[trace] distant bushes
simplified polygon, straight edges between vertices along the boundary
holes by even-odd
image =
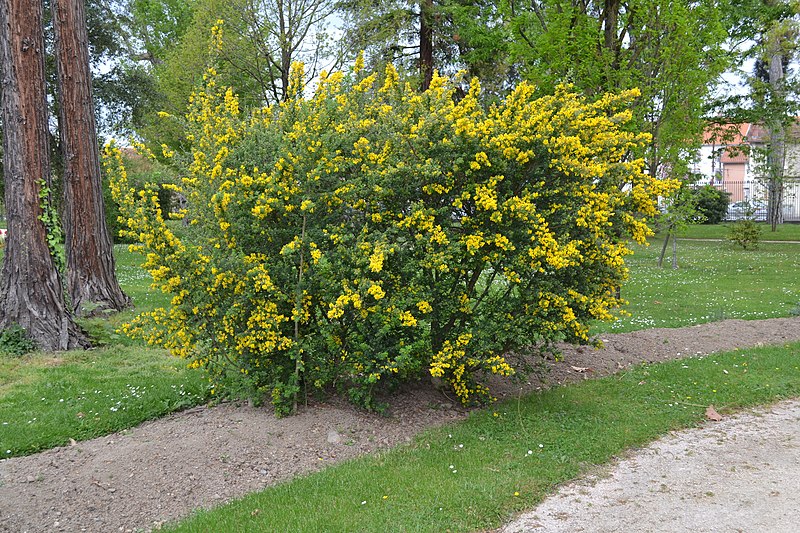
[[[697,212],[704,217],[704,224],[717,224],[723,221],[726,215],[730,199],[730,193],[718,189],[710,185],[706,185],[692,190]]]

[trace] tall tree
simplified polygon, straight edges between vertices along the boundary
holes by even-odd
[[[741,0],[731,4],[726,23],[729,33],[730,48],[737,53],[738,65],[754,65],[753,72],[746,72],[740,67],[736,72],[739,78],[746,78],[748,91],[742,91],[740,85],[728,94],[722,93],[715,103],[716,123],[723,124],[753,123],[761,127],[751,129],[757,133],[749,140],[756,144],[750,151],[750,158],[761,182],[765,185],[767,200],[767,220],[775,231],[783,219],[784,175],[787,135],[797,121],[797,114],[800,109],[800,80],[795,69],[788,68],[797,57],[800,32],[800,3],[796,0]]]
[[[727,35],[722,19],[728,2],[722,0],[589,0],[578,2],[570,0],[511,0],[508,5],[508,21],[514,33],[512,48],[513,58],[521,64],[523,76],[535,82],[546,93],[559,83],[572,83],[589,96],[599,97],[605,92],[639,88],[643,94],[632,109],[634,115],[633,128],[650,133],[653,139],[646,153],[650,173],[685,174],[686,154],[699,145],[704,127],[706,97],[730,62],[724,46]]]
[[[419,5],[419,67],[421,80],[420,87],[423,92],[430,87],[434,68],[433,61],[433,29],[432,25],[434,13],[434,4],[433,0],[422,0]]]
[[[141,46],[143,31],[136,32],[131,26],[132,14],[137,6],[131,6],[129,0],[85,0],[86,23],[88,31],[90,66],[92,74],[92,91],[99,132],[127,137],[131,135],[133,125],[145,110],[155,96],[151,64],[140,59],[146,59],[150,49],[145,47],[150,41]],[[151,34],[167,39],[154,28]],[[52,101],[58,101],[54,93]],[[54,73],[53,79],[56,86]]]
[[[178,151],[182,149],[181,140],[185,127],[177,121],[163,120],[161,112],[182,116],[191,93],[202,81],[208,65],[211,30],[221,18],[223,37],[220,50],[215,50],[215,65],[220,83],[233,87],[243,107],[249,108],[278,103],[286,99],[292,62],[304,62],[308,79],[317,75],[321,69],[338,65],[344,55],[340,51],[348,46],[332,44],[329,33],[335,8],[334,0],[196,0],[192,5],[192,17],[190,22],[173,30],[180,37],[167,48],[150,47],[160,54],[155,56],[153,72],[161,99],[142,120],[136,134],[157,147],[163,143]],[[150,27],[144,18],[155,16],[153,11],[143,17],[137,24]],[[157,0],[169,6],[172,0]]]
[[[140,44],[138,53],[134,54],[136,59],[146,61],[153,65],[161,64],[170,49],[180,40],[192,21],[197,0],[130,0],[129,4],[130,12],[130,29]]]
[[[508,31],[502,17],[499,3],[489,0],[342,0],[339,5],[344,17],[346,40],[357,50],[365,50],[373,63],[390,62],[411,72],[418,72],[420,88],[427,89],[434,69],[449,75],[464,69],[469,76],[479,76],[484,87],[494,94],[508,88],[508,81],[511,70],[507,60]]]
[[[88,346],[88,341],[73,319],[65,303],[61,281],[48,241],[48,230],[45,220],[53,220],[48,214],[47,204],[51,180],[48,141],[44,46],[41,2],[37,0],[1,0],[0,5],[0,66],[2,70],[2,99],[5,193],[8,224],[8,234],[0,284],[0,329],[16,324],[23,327],[40,348],[47,350],[61,350]]]
[[[51,0],[59,93],[59,131],[64,165],[63,188],[64,198],[63,205],[67,270],[67,287],[73,311],[79,316],[102,310],[121,310],[130,305],[130,300],[122,291],[116,277],[112,241],[106,224],[99,153],[92,96],[87,26],[83,0]]]
[[[792,96],[792,83],[788,73],[788,65],[797,54],[798,22],[798,3],[781,0],[763,0],[763,8],[757,16],[761,27],[758,38],[756,72],[752,82],[754,106],[753,110],[757,115],[756,120],[764,124],[768,134],[768,145],[761,156],[767,189],[767,219],[773,232],[783,220],[784,173],[786,156],[786,131],[796,120],[797,105]]]

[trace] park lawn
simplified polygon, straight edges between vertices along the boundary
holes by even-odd
[[[169,358],[164,351],[138,346],[111,346],[87,351],[72,351],[54,355],[37,353],[22,357],[0,357],[0,458],[24,455],[76,441],[89,439],[133,427],[146,420],[158,418],[171,412],[203,403],[207,396],[207,384],[199,370],[187,370],[183,362]]]
[[[132,310],[104,319],[80,320],[81,324],[91,335],[98,348],[87,351],[71,351],[58,354],[33,353],[22,357],[0,354],[0,458],[24,455],[76,441],[93,438],[135,426],[144,421],[207,401],[208,385],[201,371],[186,369],[186,363],[169,356],[164,350],[147,347],[116,332],[116,327],[136,314]],[[142,257],[129,252],[126,246],[116,246],[118,278],[125,292],[133,298],[138,312],[149,310],[169,302],[168,296],[151,291],[148,275],[139,266]]]
[[[631,316],[622,316],[617,322],[594,324],[592,332],[621,332],[661,327],[672,328],[732,318],[758,319],[788,316],[797,312],[800,304],[800,244],[762,244],[756,251],[743,251],[726,242],[678,240],[678,270],[671,269],[669,250],[663,268],[657,268],[657,259],[664,241],[656,237],[648,246],[633,246],[634,254],[626,258],[631,272],[631,279],[623,285],[621,296],[630,302],[624,309]]]
[[[717,224],[699,224],[691,225],[682,230],[678,234],[679,238],[708,239],[727,239],[730,228],[734,223],[732,222]],[[761,239],[765,241],[800,241],[800,224],[788,223],[778,225],[775,232],[771,232],[771,226],[765,223],[758,223],[757,226],[761,228]]]
[[[134,303],[134,309],[127,310],[120,313],[113,314],[106,318],[82,319],[78,321],[82,327],[90,333],[96,345],[106,346],[111,345],[142,346],[141,341],[132,340],[116,332],[122,324],[131,320],[139,313],[148,312],[160,307],[168,307],[172,296],[151,288],[151,278],[148,272],[140,267],[144,260],[142,255],[129,251],[128,245],[119,244],[114,246],[117,277],[121,287]]]
[[[497,528],[515,513],[532,507],[557,487],[630,448],[644,444],[675,429],[695,426],[702,421],[706,407],[712,404],[724,415],[739,409],[800,395],[800,343],[777,347],[751,349],[639,367],[614,376],[551,389],[475,412],[465,421],[422,433],[409,445],[344,463],[267,489],[215,509],[201,512],[166,530],[176,532],[239,531],[470,531]]]

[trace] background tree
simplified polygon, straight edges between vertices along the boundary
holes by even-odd
[[[697,207],[697,211],[703,216],[703,224],[719,224],[725,219],[730,201],[730,193],[723,190],[718,189],[711,185],[705,185],[693,189],[693,193]]]
[[[99,135],[131,136],[134,126],[141,123],[143,117],[158,99],[153,72],[153,65],[146,60],[152,47],[143,37],[156,35],[156,28],[141,29],[134,25],[140,19],[136,15],[138,2],[125,0],[85,0],[86,22],[88,31],[90,64],[92,79],[92,94],[95,105],[96,120]],[[161,37],[163,46],[176,42],[172,35],[180,35],[177,31]],[[164,16],[170,19],[179,18],[171,12]],[[157,4],[156,0],[140,0],[145,3]],[[181,1],[175,3],[185,6],[193,3]]]
[[[52,0],[52,7],[59,94],[60,127],[59,131],[64,164],[63,187],[64,200],[63,205],[67,270],[67,288],[73,312],[79,316],[99,310],[121,310],[130,305],[130,300],[122,291],[116,277],[112,242],[105,219],[99,151],[92,97],[88,37],[83,0]]]
[[[161,64],[169,52],[182,37],[191,24],[198,2],[194,0],[130,0],[129,6],[130,16],[128,25],[138,51],[133,55],[134,59],[146,61],[154,66]]]
[[[686,174],[686,155],[698,146],[705,123],[705,104],[710,91],[729,64],[730,56],[724,49],[726,34],[723,15],[728,3],[715,0],[691,2],[672,0],[613,0],[576,2],[561,0],[535,0],[528,2],[509,0],[506,16],[513,32],[511,47],[512,59],[519,64],[523,77],[536,83],[544,93],[551,92],[558,83],[572,83],[590,97],[598,97],[606,92],[638,87],[642,92],[633,109],[634,118],[629,127],[650,133],[653,139],[645,152],[650,173],[659,175],[668,172],[679,177]]]
[[[663,212],[659,218],[659,224],[663,233],[665,233],[664,242],[658,260],[658,267],[662,267],[668,245],[672,240],[672,259],[671,264],[673,269],[678,269],[677,233],[692,223],[701,223],[705,218],[698,210],[697,205],[698,197],[685,181],[680,187],[669,196],[664,199]]]
[[[773,232],[783,221],[784,172],[786,157],[786,143],[787,129],[796,121],[797,103],[792,97],[796,94],[796,81],[790,78],[788,66],[797,53],[798,23],[798,3],[780,0],[764,0],[764,9],[756,16],[761,28],[759,42],[755,50],[757,55],[755,74],[752,80],[754,111],[759,116],[755,119],[766,126],[769,141],[762,154],[758,154],[762,160],[767,188],[767,220]]]
[[[130,134],[132,125],[132,119],[141,112],[138,108],[152,93],[152,82],[148,80],[148,70],[136,57],[140,52],[138,36],[132,32],[128,0],[84,0],[85,23],[89,49],[88,57],[93,89],[92,95],[95,102],[96,122],[106,134]],[[56,65],[55,30],[52,18],[54,0],[45,0],[45,35],[48,54],[47,67],[47,80],[50,99],[53,105],[53,116],[60,117],[57,89],[58,85]],[[57,126],[54,130],[54,146],[57,145],[58,133]]]
[[[216,68],[221,82],[234,88],[244,109],[277,103],[286,100],[291,63],[297,61],[305,62],[309,77],[313,78],[321,69],[336,66],[344,55],[339,48],[333,46],[329,34],[335,4],[330,0],[199,0],[193,4],[191,20],[184,25],[176,26],[171,34],[179,36],[168,48],[151,45],[155,88],[158,95],[136,130],[150,144],[159,145],[163,143],[181,152],[185,147],[181,141],[184,126],[180,120],[164,120],[163,112],[181,118],[192,91],[202,82],[207,64],[211,29],[220,19],[226,36],[217,54]],[[146,27],[156,26],[157,22],[149,23],[141,19],[135,24]],[[145,15],[152,18],[158,16],[155,12]]]
[[[516,75],[508,60],[508,33],[499,3],[483,0],[421,0],[417,1],[393,0],[372,1],[358,0],[347,0],[340,3],[345,20],[345,34],[353,52],[365,49],[368,62],[375,69],[388,62],[398,66],[409,73],[417,73],[421,88],[426,89],[434,69],[450,76],[459,70],[465,70],[469,77],[480,76],[488,95],[496,97],[510,88],[508,80]]]
[[[436,6],[431,0],[410,1],[402,0],[344,0],[339,4],[344,21],[345,40],[352,43],[353,53],[364,49],[366,62],[370,68],[379,68],[386,63],[391,63],[401,70],[410,73],[418,73],[422,79],[422,63],[433,64],[433,44],[421,44],[422,40],[433,40],[433,33],[431,24],[436,17],[434,10]],[[426,9],[427,23],[423,24],[422,8]],[[427,46],[426,59],[420,59],[423,54],[421,49]]]
[[[728,46],[736,55],[737,75],[747,80],[744,93],[739,85],[721,95],[713,102],[714,122],[721,124],[753,123],[765,128],[766,134],[755,140],[766,140],[763,147],[752,149],[749,155],[762,175],[762,179],[767,189],[767,219],[774,231],[783,220],[783,185],[787,132],[796,121],[800,88],[796,72],[789,65],[797,56],[797,45],[800,4],[795,0],[744,0],[731,4],[725,12],[725,24],[729,31]],[[743,65],[753,65],[753,71],[746,72]]]
[[[3,0],[0,4],[0,65],[2,69],[2,94],[5,194],[8,222],[8,234],[0,284],[0,327],[6,328],[17,324],[25,329],[39,347],[46,350],[61,350],[88,346],[87,340],[74,321],[64,301],[62,285],[48,241],[48,225],[53,224],[53,212],[50,202],[50,166],[48,140],[42,4],[36,1],[24,0]]]

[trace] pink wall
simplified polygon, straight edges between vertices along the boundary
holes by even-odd
[[[744,188],[745,180],[745,163],[725,163],[723,173],[723,187],[727,192],[731,193],[730,200],[731,203],[741,201],[747,199]]]

